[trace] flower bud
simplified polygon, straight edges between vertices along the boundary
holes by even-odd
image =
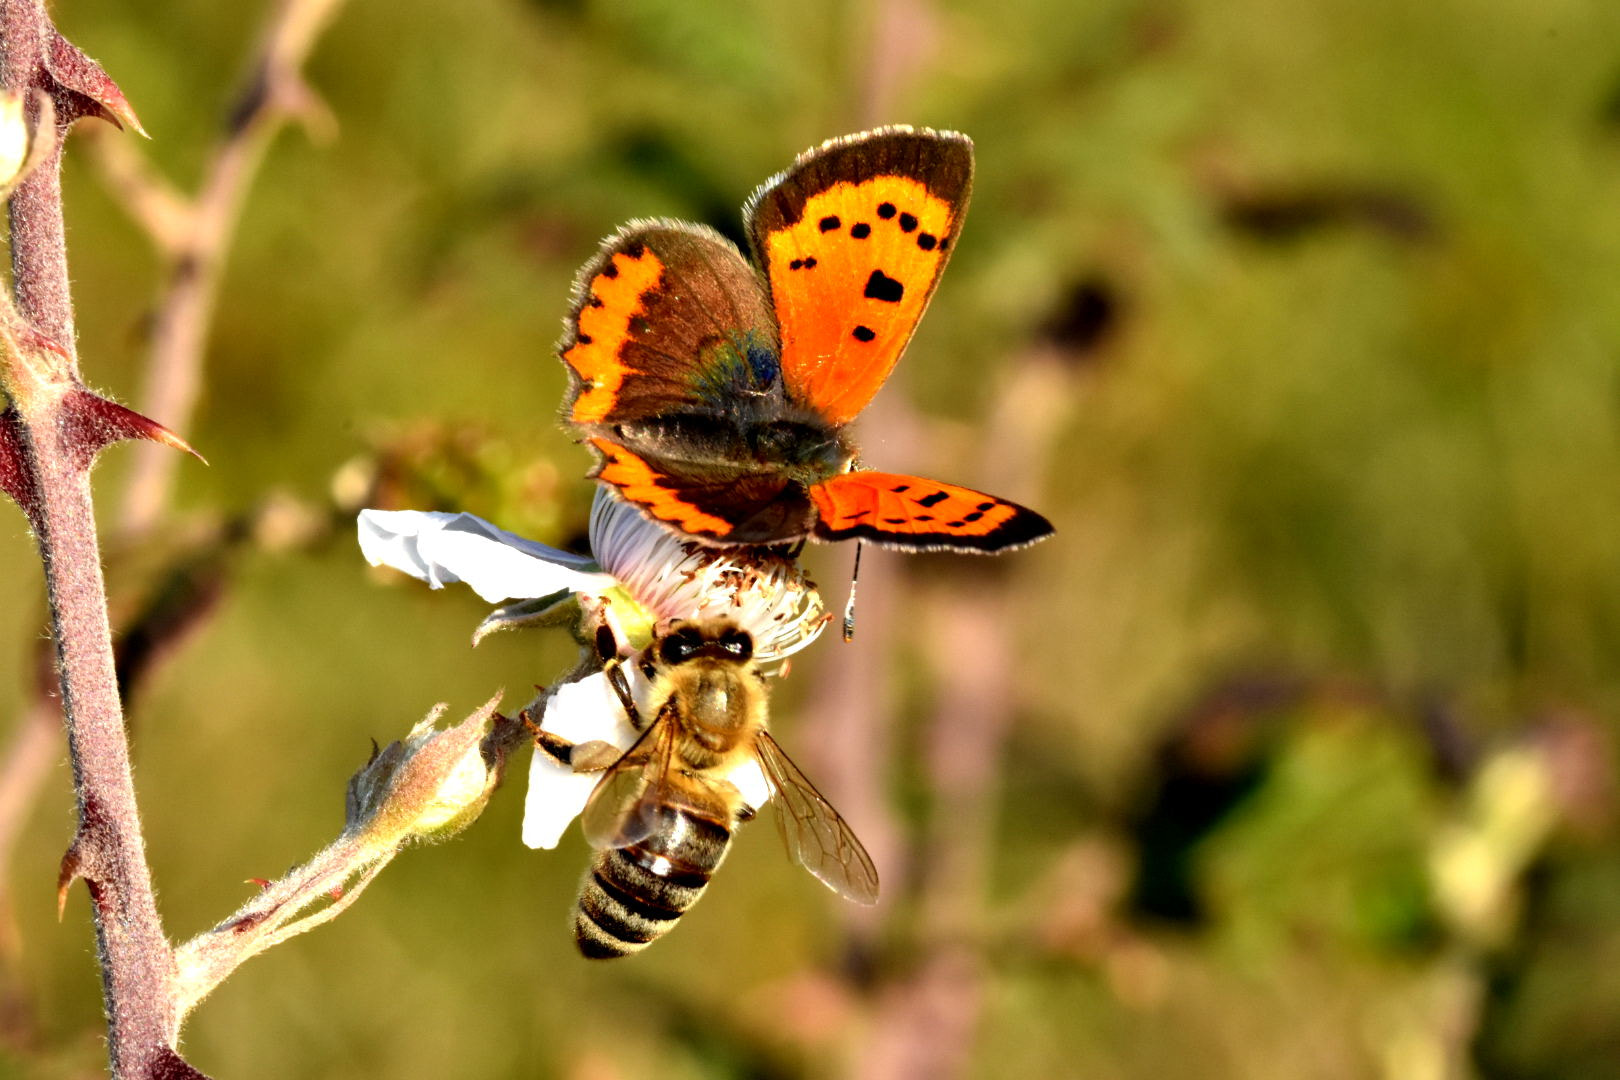
[[[350,779],[347,797],[347,833],[362,835],[374,847],[393,847],[410,841],[447,839],[478,818],[500,779],[505,763],[505,740],[488,738],[499,695],[458,725],[440,730],[434,725],[444,709],[441,705],[413,728],[407,737],[375,753],[370,761]]]

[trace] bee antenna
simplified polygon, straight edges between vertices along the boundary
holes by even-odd
[[[844,612],[842,632],[844,642],[850,643],[854,638],[856,594],[861,556],[864,544],[863,539],[856,539],[854,562],[851,577],[850,589]]]

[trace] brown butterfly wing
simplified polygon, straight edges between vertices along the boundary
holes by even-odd
[[[781,337],[781,366],[790,396],[837,427],[848,422],[870,402],[904,351],[939,280],[962,225],[971,191],[972,143],[965,135],[893,126],[835,140],[801,156],[792,167],[759,188],[744,210],[755,260],[765,272]]]
[[[780,349],[767,295],[759,275],[730,242],[711,230],[680,221],[633,222],[605,242],[601,251],[578,275],[564,337],[557,348],[571,376],[562,414],[566,423],[596,435],[602,428],[692,410],[724,410],[729,395],[775,379],[774,357]]]
[[[663,455],[638,444],[641,453],[611,439],[598,437],[586,440],[599,459],[592,476],[615,487],[623,498],[639,506],[648,516],[701,542],[722,545],[777,543],[806,535],[815,521],[815,513],[804,486],[792,483],[775,469],[737,467],[718,460],[692,464],[678,456],[685,448],[671,445],[671,455]],[[669,438],[639,440],[669,446]]]

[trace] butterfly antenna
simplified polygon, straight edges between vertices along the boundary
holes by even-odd
[[[857,538],[849,593],[844,612],[842,629],[843,639],[846,643],[852,642],[854,636],[856,595],[861,556],[864,544],[863,540]]]

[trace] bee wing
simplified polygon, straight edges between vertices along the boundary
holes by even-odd
[[[879,891],[878,875],[872,860],[849,826],[767,733],[762,731],[755,737],[757,755],[777,800],[776,820],[785,845],[792,858],[839,895],[862,904],[875,904]]]
[[[662,711],[637,741],[605,773],[592,792],[581,816],[582,830],[587,841],[596,849],[623,848],[637,843],[653,833],[658,824],[658,808],[671,800],[669,781],[677,728]]]

